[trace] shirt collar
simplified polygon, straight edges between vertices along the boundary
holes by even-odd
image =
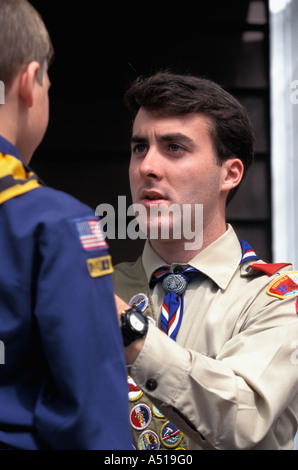
[[[22,161],[22,159],[18,150],[13,144],[6,139],[0,135],[0,151],[1,153],[11,155],[17,158]]]
[[[228,223],[227,227],[227,231],[218,239],[189,261],[188,266],[191,266],[197,269],[211,279],[222,289],[226,289],[240,262],[242,255],[241,247],[237,236],[233,228]],[[142,259],[146,275],[149,283],[152,273],[158,268],[168,264],[154,252],[147,239],[143,252]],[[172,263],[171,266],[178,264],[182,264],[180,263]]]

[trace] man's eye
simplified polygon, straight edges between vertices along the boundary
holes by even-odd
[[[169,145],[169,150],[172,152],[176,153],[180,151],[183,151],[184,149],[181,145],[173,143]]]
[[[144,144],[138,144],[133,147],[133,152],[137,154],[141,154],[147,151],[147,148],[148,146]]]

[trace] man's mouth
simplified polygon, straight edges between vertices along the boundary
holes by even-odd
[[[153,200],[165,200],[165,196],[161,193],[157,191],[153,190],[144,190],[142,193],[141,197],[142,199]]]
[[[141,200],[144,205],[146,205],[152,203],[157,203],[159,204],[166,203],[166,199],[164,195],[161,193],[157,191],[153,190],[144,190],[141,195]]]

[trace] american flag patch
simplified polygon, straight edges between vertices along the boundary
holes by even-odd
[[[98,218],[90,218],[86,217],[88,218],[74,219],[75,225],[82,245],[84,249],[88,251],[92,250],[101,249],[107,248],[108,246],[105,240],[105,238],[101,228],[100,223]]]

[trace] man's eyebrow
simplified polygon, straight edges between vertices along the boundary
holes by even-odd
[[[147,139],[146,138],[139,135],[133,135],[131,138],[131,143],[142,143],[147,141]]]
[[[160,136],[159,139],[161,141],[173,142],[177,141],[191,145],[195,145],[194,141],[189,137],[184,134],[180,133],[168,133],[170,134],[165,134]]]
[[[194,146],[195,144],[193,140],[189,137],[184,134],[180,133],[167,133],[169,134],[165,134],[158,136],[158,140],[162,142],[162,141],[169,142],[174,142],[176,141],[188,144]],[[133,135],[131,139],[131,143],[140,143],[147,142],[147,138],[144,137],[140,135]]]

